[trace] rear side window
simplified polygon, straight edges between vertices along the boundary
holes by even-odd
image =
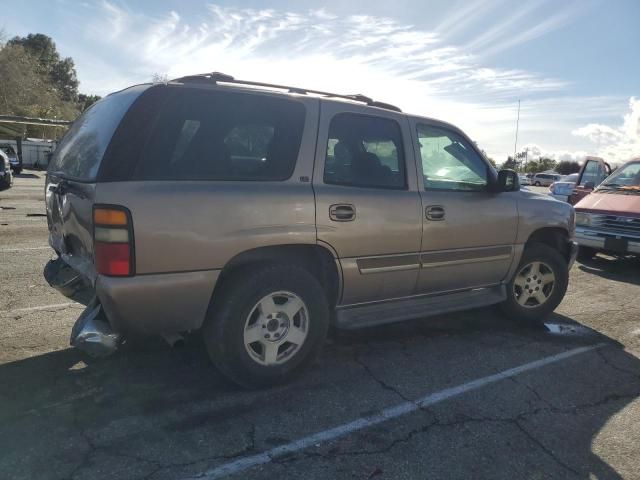
[[[75,121],[58,146],[49,165],[48,171],[66,177],[82,181],[92,181],[96,178],[101,161],[114,132],[124,115],[135,100],[148,86],[144,85],[130,88],[114,94],[109,95],[92,106],[81,116]]]
[[[324,183],[361,187],[397,189],[404,189],[406,185],[404,167],[405,163],[401,131],[398,123],[393,120],[370,116],[343,113],[336,115],[330,123],[324,174]]]
[[[134,176],[135,180],[220,180],[279,181],[288,179],[292,174],[298,154],[305,120],[305,108],[300,102],[261,95],[180,88],[173,90],[164,103],[149,134]]]

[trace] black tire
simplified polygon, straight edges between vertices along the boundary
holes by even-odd
[[[534,184],[534,186],[541,186],[541,183],[538,181],[537,180]]]
[[[500,304],[500,309],[510,318],[531,325],[540,326],[545,318],[560,304],[565,295],[568,284],[568,263],[558,251],[545,244],[534,243],[526,247],[520,262],[513,277],[507,284],[507,300]],[[541,262],[551,269],[555,277],[553,285],[548,297],[544,303],[536,306],[523,306],[518,303],[516,291],[514,284],[519,273],[533,262]]]
[[[14,168],[14,173],[17,175],[21,174],[22,170],[21,168],[16,168],[15,170]]]
[[[324,290],[316,278],[306,270],[297,266],[272,265],[258,268],[260,270],[246,269],[225,280],[220,289],[216,291],[203,328],[203,337],[211,360],[222,373],[238,385],[248,388],[266,387],[282,383],[289,380],[313,361],[319,352],[325,340],[329,324],[329,310],[327,298]],[[244,338],[245,323],[259,301],[269,294],[282,291],[291,292],[300,298],[306,306],[308,313],[306,338],[291,358],[280,364],[274,365],[263,365],[252,358],[245,347]]]
[[[8,174],[0,184],[0,190],[3,190],[8,189],[12,186],[13,182],[13,177],[11,173],[9,172]]]
[[[577,257],[579,261],[587,261],[593,259],[597,252],[597,250],[589,247],[579,246],[578,254]]]

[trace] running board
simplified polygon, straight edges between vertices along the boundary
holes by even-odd
[[[346,329],[354,329],[424,317],[488,306],[506,300],[506,289],[504,284],[490,287],[459,291],[452,293],[414,297],[363,305],[339,307],[336,313],[336,327]]]

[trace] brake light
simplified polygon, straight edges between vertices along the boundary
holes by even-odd
[[[97,273],[109,276],[130,276],[134,274],[134,262],[133,233],[131,217],[128,211],[122,207],[108,206],[110,207],[95,207],[93,212],[94,228],[94,260]]]

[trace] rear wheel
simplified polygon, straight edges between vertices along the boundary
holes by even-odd
[[[203,333],[209,356],[220,371],[237,384],[250,388],[274,385],[288,380],[312,361],[319,351],[327,334],[329,319],[328,304],[324,290],[314,276],[301,267],[275,265],[261,268],[257,271],[246,269],[228,279],[222,289],[217,292],[204,327]]]
[[[565,294],[568,283],[568,264],[558,251],[544,244],[534,243],[525,249],[516,273],[507,286],[507,300],[500,305],[503,312],[511,318],[531,324],[540,324],[561,302]]]

